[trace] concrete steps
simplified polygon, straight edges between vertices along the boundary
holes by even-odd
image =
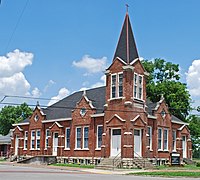
[[[112,170],[118,168],[125,168],[130,169],[134,168],[143,169],[152,169],[156,167],[147,159],[143,158],[125,158],[121,159],[121,158],[116,159],[112,158],[105,158],[101,160],[101,161],[97,166],[96,164],[96,169],[103,169]]]

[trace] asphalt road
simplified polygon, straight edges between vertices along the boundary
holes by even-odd
[[[20,166],[9,164],[10,165],[4,164],[0,164],[0,180],[73,180],[103,180],[112,180],[110,179],[117,180],[174,180],[179,178],[170,178],[150,177],[143,177],[128,175],[122,175],[118,174],[118,175],[110,173],[108,171],[102,172],[104,171],[99,172],[99,171],[95,172],[95,170],[91,172],[84,170],[85,171],[78,169],[57,169],[45,167],[39,167],[41,166],[35,167],[30,167]],[[190,180],[194,179],[196,180],[196,178],[180,178],[183,179]]]

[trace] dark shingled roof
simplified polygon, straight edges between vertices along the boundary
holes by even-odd
[[[116,50],[113,60],[115,60],[116,57],[118,57],[120,58],[127,63],[129,61],[130,64],[133,60],[134,60],[139,57],[138,54],[135,41],[134,38],[133,33],[130,22],[128,14],[126,14],[126,15],[123,26],[121,32],[120,36]],[[128,46],[129,52],[129,60],[127,58],[127,41],[128,39],[128,43],[129,47]],[[128,27],[128,37],[127,34],[127,25]]]
[[[184,122],[178,118],[176,116],[172,115],[172,121],[176,123],[184,124],[186,122]]]
[[[84,92],[83,91],[79,91],[70,95],[54,104],[44,109],[42,109],[43,113],[46,114],[46,120],[56,119],[67,118],[71,118],[71,114],[72,112],[75,108],[77,103],[81,100],[82,97]],[[106,87],[104,86],[102,87],[100,87],[92,89],[86,90],[86,96],[92,103],[92,104],[96,109],[96,113],[102,113],[104,112],[105,98],[105,93]],[[156,109],[157,104],[156,102],[154,103],[147,99],[147,111],[149,115],[153,115],[152,111]],[[172,120],[175,122],[179,123],[184,124],[184,122],[172,115]],[[28,118],[23,121],[24,122],[29,122],[29,120]]]
[[[153,102],[148,99],[147,100],[147,105],[146,103],[147,107],[147,110],[148,114],[153,115],[153,109],[154,111],[157,105],[157,103],[155,102]]]
[[[6,136],[0,135],[0,144],[11,144],[11,133],[9,132]]]
[[[43,110],[43,111],[46,115],[46,119],[48,120],[52,119],[69,118],[71,117],[72,109],[73,111],[76,106],[76,105],[81,99],[83,95],[83,91],[79,91],[72,94],[56,103]],[[101,87],[97,88],[86,90],[86,97],[91,101],[93,106],[97,109],[97,112],[95,113],[102,113],[105,102],[105,87]]]

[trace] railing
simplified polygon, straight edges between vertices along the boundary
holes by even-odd
[[[145,166],[146,164],[145,164],[145,159],[142,157],[137,152],[133,151],[133,159],[135,159],[135,158],[139,159],[141,163],[143,164],[143,166],[145,168],[146,166]],[[135,156],[135,155],[137,155]],[[138,156],[136,157],[136,156]]]
[[[122,159],[121,156],[121,152],[119,153],[114,157],[113,162],[113,171],[116,165],[117,167],[119,160],[121,164]]]

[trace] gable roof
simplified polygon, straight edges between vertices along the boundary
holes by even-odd
[[[43,109],[43,111],[46,115],[46,119],[48,120],[53,119],[67,118],[71,117],[72,110],[74,110],[76,106],[76,104],[80,101],[81,97],[82,99],[83,91],[79,91],[70,95],[54,104],[50,106],[45,109]],[[101,87],[92,89],[86,90],[86,95],[89,101],[91,101],[92,105],[97,109],[96,111],[97,115],[98,113],[102,113],[104,108],[103,109],[105,102],[105,86]]]
[[[130,63],[134,60],[138,58],[139,58],[138,53],[136,46],[135,40],[133,34],[133,32],[131,27],[131,23],[130,22],[128,13],[126,13],[125,19],[123,24],[119,40],[117,46],[114,56],[113,60],[114,60],[118,57],[124,61],[129,64]]]
[[[8,133],[8,134],[4,136],[2,135],[0,135],[0,144],[11,144],[11,132]]]

